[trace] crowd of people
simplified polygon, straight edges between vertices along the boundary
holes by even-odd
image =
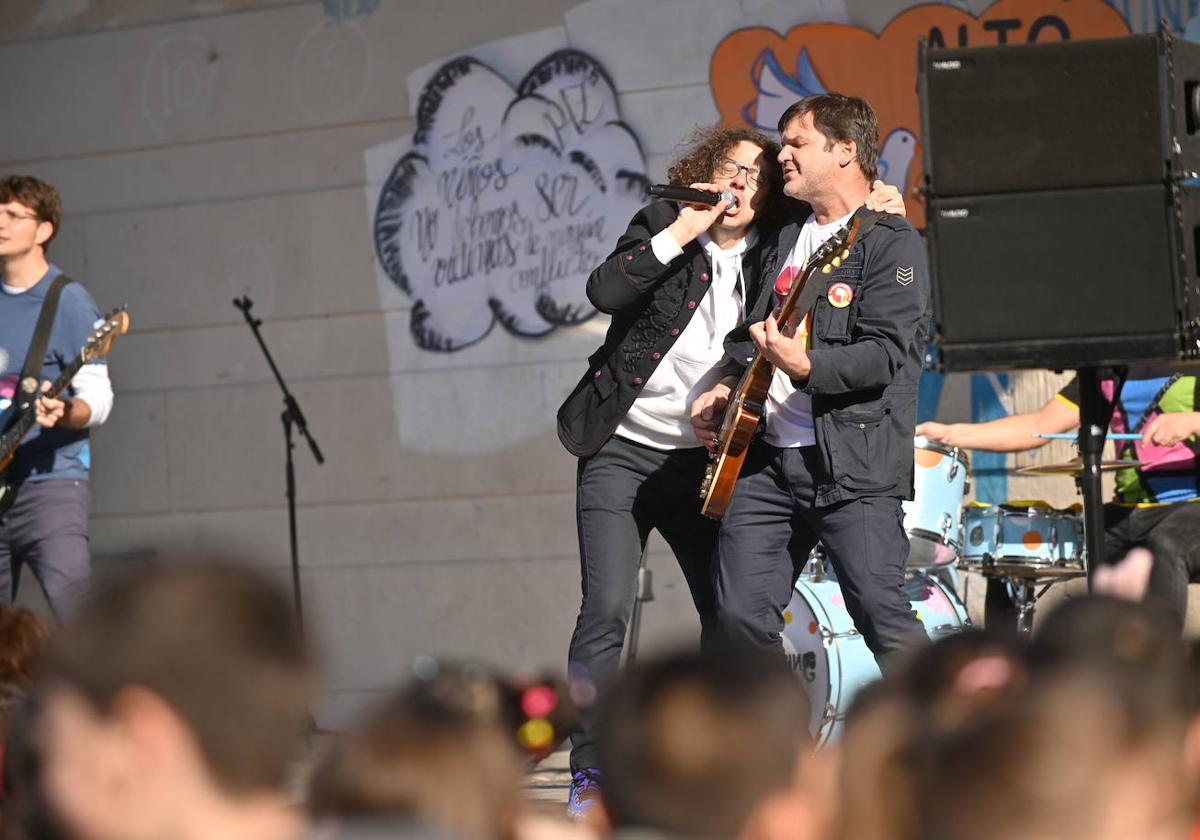
[[[597,700],[595,720],[601,796],[584,821],[569,821],[562,807],[529,798],[523,783],[529,770],[571,731],[584,690],[565,680],[522,674],[506,676],[472,662],[419,661],[408,681],[345,731],[314,738],[310,714],[317,673],[284,591],[243,563],[194,559],[165,562],[114,578],[53,631],[21,607],[0,609],[4,736],[0,831],[7,840],[289,840],[414,837],[454,840],[599,840],[640,837],[716,840],[1091,840],[1194,837],[1200,796],[1200,670],[1169,616],[1147,604],[1100,596],[1078,597],[1048,615],[1031,640],[970,630],[916,650],[856,696],[840,738],[817,751],[810,736],[808,699],[800,680],[781,657],[741,648],[678,651],[643,660],[618,675]]]

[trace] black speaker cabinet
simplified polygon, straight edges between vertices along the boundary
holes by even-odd
[[[1158,182],[1173,177],[1193,177],[1200,168],[1200,47],[1166,32],[1109,39],[954,49],[926,49],[921,52],[918,84],[922,102],[923,141],[928,191],[941,197]]]
[[[1199,359],[1200,278],[1196,256],[1200,227],[1200,187],[1160,184],[1152,184],[953,197],[930,197],[928,219],[938,366],[944,370],[1063,368],[1147,361]]]

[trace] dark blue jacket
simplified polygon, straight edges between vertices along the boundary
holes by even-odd
[[[925,244],[917,231],[903,218],[882,213],[876,225],[854,244],[847,259],[830,274],[812,275],[825,286],[813,307],[811,363],[813,371],[806,381],[794,383],[812,397],[815,433],[825,473],[815,477],[817,507],[866,496],[913,497],[913,442],[918,384],[929,317],[929,273]],[[731,359],[744,365],[756,351],[747,331],[750,324],[762,320],[774,309],[773,282],[762,283],[746,322],[727,336],[725,349]],[[799,238],[803,217],[779,229],[776,241],[763,246],[777,254],[781,266]],[[853,292],[849,306],[833,307],[826,294],[834,283],[847,283]]]

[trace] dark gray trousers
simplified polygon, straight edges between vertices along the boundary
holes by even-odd
[[[702,447],[661,452],[614,436],[595,454],[579,461],[577,476],[577,519],[581,564],[581,606],[569,651],[568,666],[571,677],[587,679],[602,693],[615,678],[636,596],[636,579],[640,557],[651,531],[656,528],[673,550],[688,585],[701,622],[701,645],[709,644],[715,631],[715,601],[712,586],[712,559],[718,524],[700,515],[699,489],[708,455]],[[571,769],[596,768],[595,712],[584,709],[579,730],[572,737]]]
[[[10,603],[15,596],[22,568],[27,564],[39,582],[56,617],[64,616],[84,593],[91,575],[88,527],[90,500],[89,482],[70,479],[49,479],[23,482],[18,489],[13,506],[0,519],[0,603]]]
[[[928,639],[902,589],[909,544],[903,526],[900,499],[891,497],[868,497],[816,508],[813,472],[821,458],[816,447],[780,449],[759,441],[753,444],[720,529],[716,565],[716,588],[720,631],[732,642],[781,653],[785,611],[801,568],[813,546],[820,540],[832,564],[850,615],[876,659],[882,662],[889,654]]]

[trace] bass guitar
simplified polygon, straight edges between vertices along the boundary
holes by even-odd
[[[763,415],[763,408],[775,371],[775,366],[758,350],[744,372],[737,386],[731,394],[714,449],[710,456],[700,491],[703,515],[720,521],[726,511],[752,439]],[[846,258],[859,229],[859,218],[853,219],[821,244],[805,263],[801,274],[794,279],[775,316],[781,330],[795,329],[800,321],[806,317],[811,304],[800,307],[802,291],[816,273],[828,274]]]
[[[41,396],[57,398],[69,385],[82,366],[108,354],[114,340],[128,331],[130,320],[124,306],[108,314],[103,321],[88,337],[77,356],[63,368],[61,373]],[[15,486],[6,477],[16,452],[22,441],[36,423],[36,408],[32,405],[28,410],[14,417],[0,435],[0,515],[7,511],[15,500],[16,493]]]

